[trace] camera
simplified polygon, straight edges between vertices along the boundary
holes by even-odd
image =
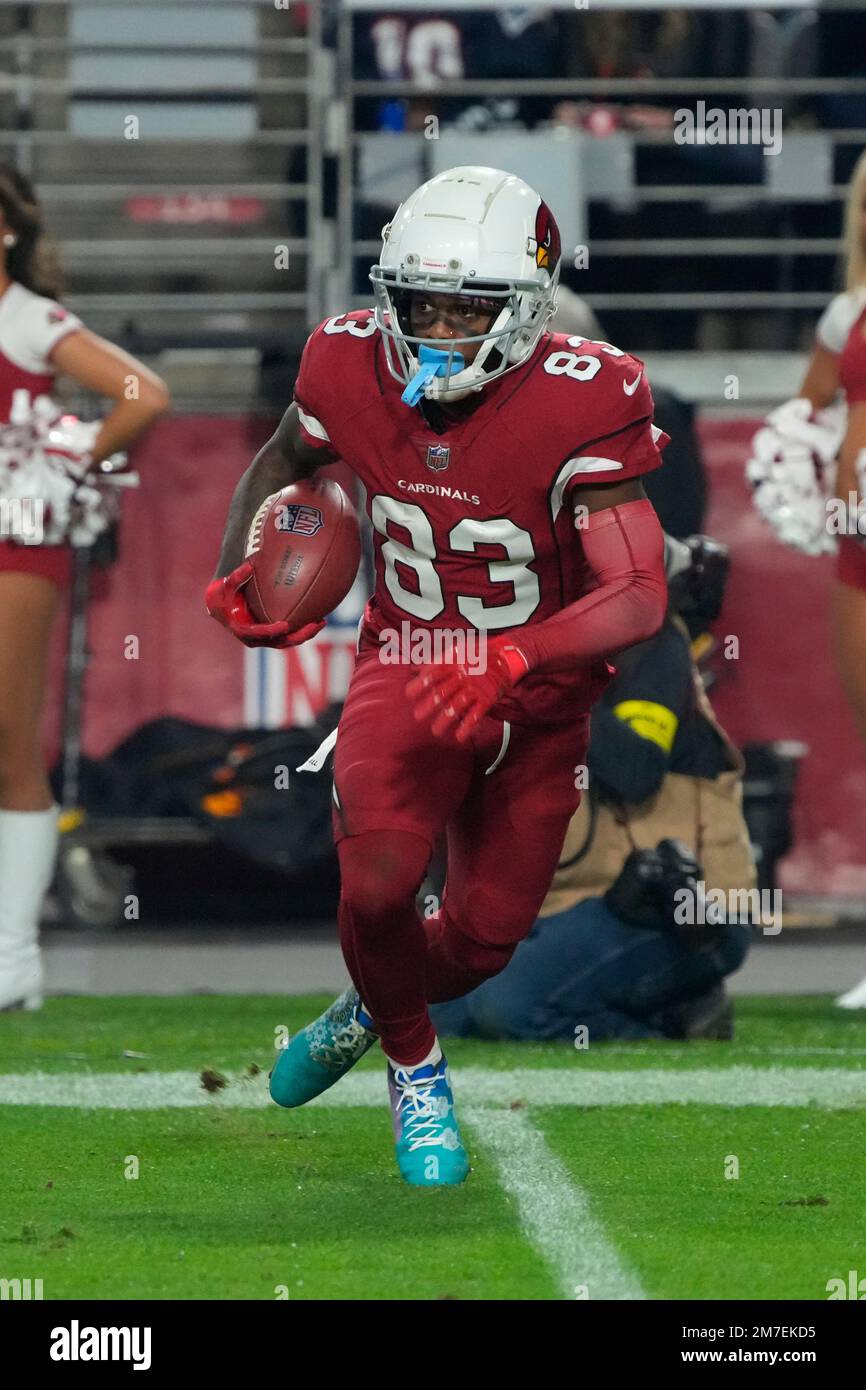
[[[634,849],[629,855],[619,875],[603,897],[611,911],[630,924],[651,929],[676,930],[674,913],[678,900],[675,895],[684,889],[697,895],[701,869],[697,859],[685,843],[672,837],[660,841],[655,849]]]

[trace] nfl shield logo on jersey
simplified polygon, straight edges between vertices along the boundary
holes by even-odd
[[[308,536],[313,536],[324,526],[323,515],[319,509],[306,504],[285,504],[279,508],[276,523],[276,530]]]
[[[434,471],[443,471],[448,468],[450,459],[450,447],[436,444],[428,446],[426,459],[427,467]]]

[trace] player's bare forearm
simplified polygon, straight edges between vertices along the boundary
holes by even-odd
[[[240,480],[231,499],[221,550],[215,577],[220,578],[229,574],[242,563],[245,543],[250,524],[261,502],[267,497],[291,484],[312,476],[319,467],[334,462],[336,457],[327,449],[313,449],[303,441],[300,432],[297,408],[293,403],[286,412],[275,433],[257,454]]]
[[[256,456],[236,486],[229,508],[221,551],[215,577],[225,577],[242,563],[246,537],[253,517],[263,499],[294,481],[290,463],[275,445],[272,438]]]

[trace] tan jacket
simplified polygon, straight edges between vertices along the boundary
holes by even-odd
[[[742,809],[743,758],[719,725],[706,696],[698,671],[693,671],[699,711],[720,734],[729,756],[730,767],[712,780],[668,772],[657,794],[640,804],[622,807],[603,804],[586,792],[580,806],[570,822],[556,874],[540,912],[542,918],[561,912],[586,898],[604,894],[618,876],[630,851],[635,848],[654,848],[662,838],[679,838],[696,854],[707,889],[751,888],[757,883],[754,861]]]

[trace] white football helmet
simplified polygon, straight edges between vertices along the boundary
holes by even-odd
[[[429,399],[455,401],[521,365],[534,350],[553,313],[560,270],[560,231],[546,203],[521,179],[504,171],[480,166],[462,166],[440,173],[420,187],[398,208],[391,222],[383,228],[383,250],[370,275],[376,295],[375,320],[383,338],[389,372],[407,387],[420,371],[420,347],[435,347],[446,354],[440,374],[427,380],[422,393]],[[487,333],[443,342],[410,335],[408,313],[410,292],[423,290],[433,293],[479,297],[502,304]],[[464,365],[461,346],[482,344],[472,364]]]

